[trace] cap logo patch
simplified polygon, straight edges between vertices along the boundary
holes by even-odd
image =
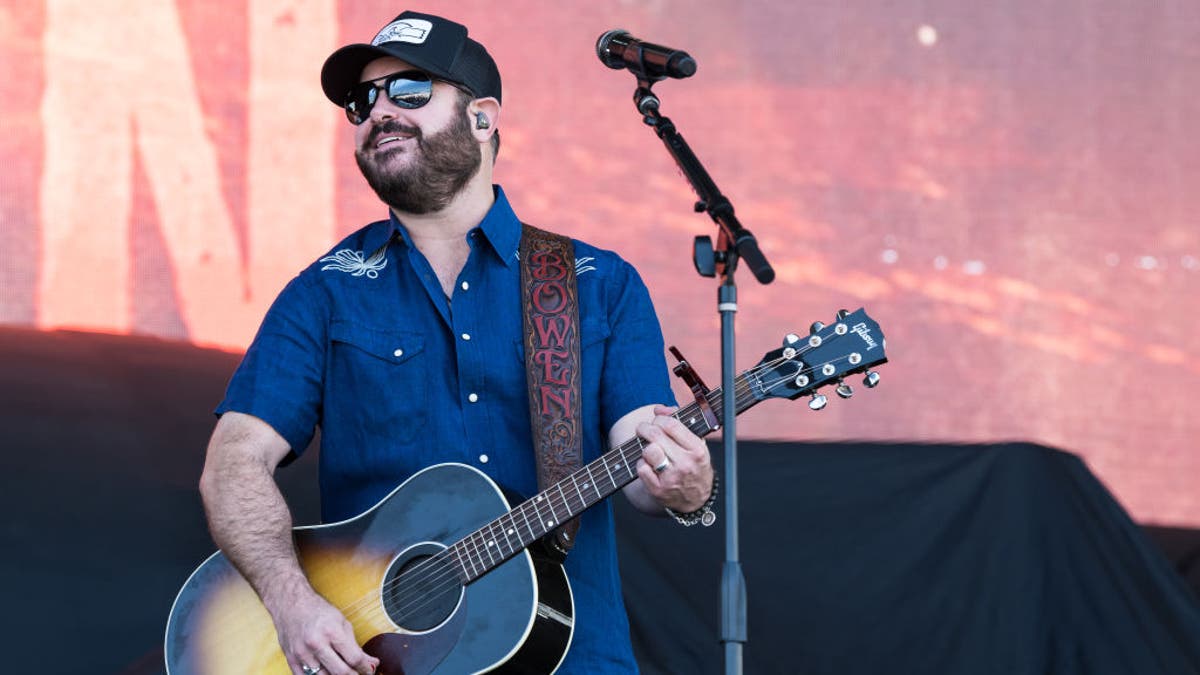
[[[430,21],[418,19],[406,19],[395,21],[384,27],[371,42],[374,47],[389,42],[403,42],[415,44],[421,44],[425,42],[434,25]]]

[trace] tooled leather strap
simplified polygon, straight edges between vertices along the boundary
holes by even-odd
[[[530,404],[531,425],[537,458],[539,491],[543,491],[582,467],[580,333],[575,261],[572,241],[568,238],[523,224],[520,252],[527,382]],[[572,548],[580,522],[575,516],[555,530],[551,543],[564,555]]]

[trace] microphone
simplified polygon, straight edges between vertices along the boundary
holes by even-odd
[[[600,36],[596,45],[597,54],[602,63],[613,69],[627,68],[637,75],[656,80],[665,77],[680,79],[692,76],[696,71],[697,65],[695,60],[686,52],[655,44],[643,42],[621,29],[612,29]]]

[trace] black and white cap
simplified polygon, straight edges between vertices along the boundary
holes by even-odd
[[[382,28],[369,44],[351,44],[337,50],[326,60],[321,73],[322,88],[328,99],[341,107],[350,88],[359,83],[363,67],[377,58],[391,56],[405,61],[437,78],[460,84],[468,89],[478,98],[492,97],[501,101],[501,79],[495,62],[483,46],[469,37],[466,26],[436,16],[406,11]]]

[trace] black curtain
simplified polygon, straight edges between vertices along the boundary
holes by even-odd
[[[1195,596],[1157,548],[1075,455],[1025,443],[965,446],[742,443],[739,466],[742,477],[741,558],[746,580],[749,614],[745,664],[749,673],[1200,673],[1200,611]],[[671,522],[645,523],[623,505],[621,550],[626,593],[640,662],[647,673],[723,673],[723,649],[718,642],[724,531],[680,527]]]

